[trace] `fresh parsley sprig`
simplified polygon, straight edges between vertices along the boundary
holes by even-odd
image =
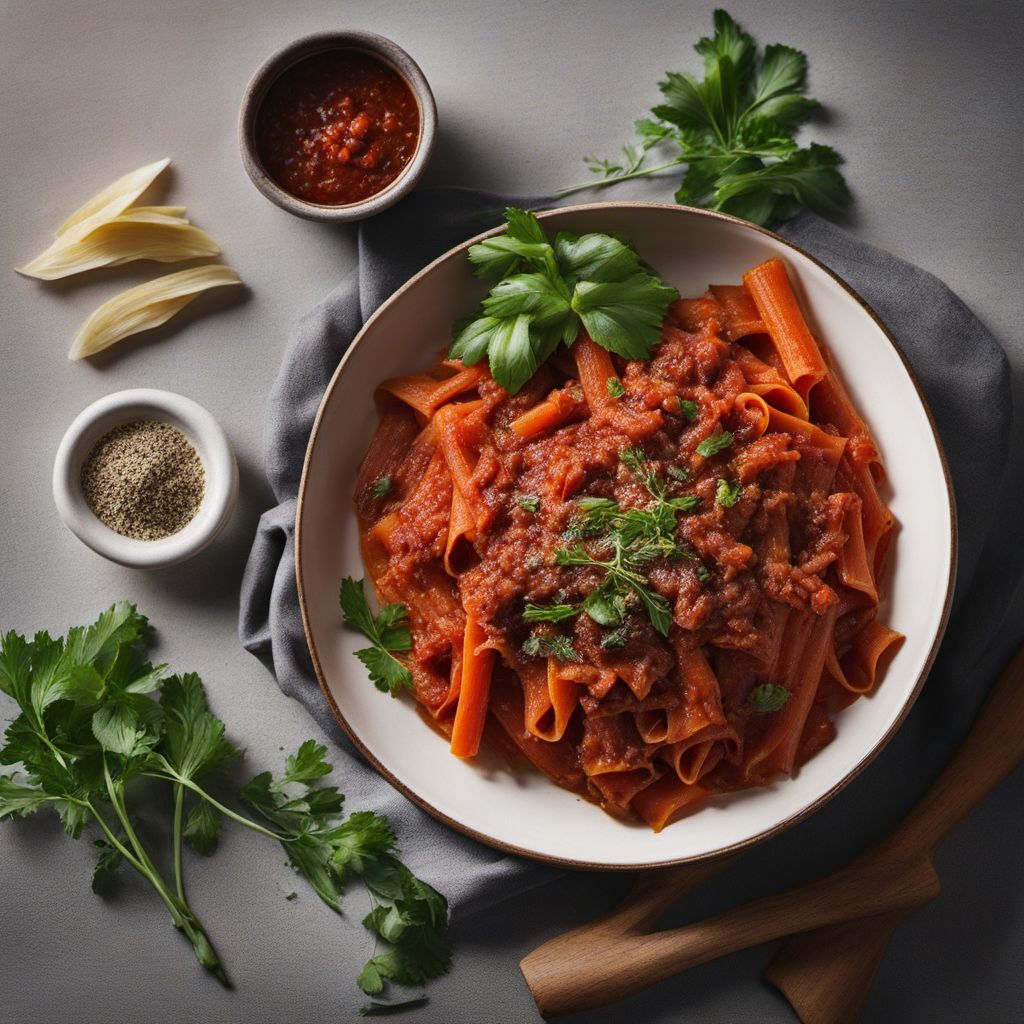
[[[410,651],[412,644],[411,633],[407,624],[407,610],[404,604],[386,605],[377,616],[373,616],[366,599],[363,582],[347,577],[341,582],[340,603],[344,621],[359,631],[371,641],[372,646],[353,652],[368,669],[370,679],[378,689],[394,696],[403,689],[412,689],[412,678],[409,667],[395,654]]]
[[[89,822],[101,830],[92,887],[98,892],[121,863],[127,864],[151,885],[166,907],[176,927],[187,937],[199,962],[227,986],[227,976],[206,931],[185,896],[180,867],[181,814],[175,815],[175,883],[173,888],[161,874],[139,836],[127,805],[127,783],[148,770],[156,757],[186,756],[160,706],[146,696],[160,687],[166,666],[153,666],[144,659],[148,622],[128,601],[108,608],[91,627],[73,627],[63,639],[39,631],[31,641],[12,631],[0,638],[0,689],[17,702],[20,712],[5,732],[0,764],[24,766],[24,777],[13,772],[0,778],[0,819],[25,816],[49,805],[57,811],[69,836],[78,839]],[[188,760],[192,775],[201,775],[209,758],[199,755]]]
[[[657,278],[626,243],[609,235],[594,233],[579,236],[562,231],[549,243],[538,219],[527,211],[511,208],[505,210],[506,232],[469,247],[468,256],[478,276],[496,282],[475,316],[457,325],[448,356],[470,366],[487,357],[492,377],[511,394],[517,393],[560,343],[571,346],[583,327],[595,343],[628,359],[646,359],[660,339],[665,311],[679,293]]]
[[[637,561],[635,553],[628,552],[617,536],[611,534],[610,539],[614,550],[612,558],[607,560],[593,557],[582,545],[557,549],[555,553],[556,564],[560,566],[589,566],[605,570],[614,592],[620,595],[630,592],[636,595],[645,609],[654,628],[667,637],[671,623],[671,609],[665,598],[649,589],[646,577],[632,567]]]
[[[209,710],[202,682],[194,673],[166,676],[166,668],[146,661],[147,620],[127,601],[107,609],[92,626],[72,628],[63,639],[40,632],[31,640],[11,631],[0,638],[0,690],[15,700],[20,712],[5,732],[0,764],[23,767],[0,776],[0,820],[26,816],[50,805],[58,812],[68,834],[77,840],[90,823],[99,833],[92,887],[98,893],[117,869],[128,865],[152,886],[202,965],[227,986],[227,974],[185,891],[183,846],[207,856],[215,851],[225,818],[283,845],[293,865],[335,911],[348,880],[361,878],[376,904],[363,924],[389,947],[371,958],[357,980],[365,992],[380,993],[386,979],[417,984],[446,971],[451,956],[444,936],[447,913],[445,899],[398,861],[394,834],[385,818],[367,811],[342,818],[343,797],[335,787],[319,785],[332,770],[324,747],[309,739],[287,761],[281,779],[262,772],[243,789],[242,797],[269,825],[260,824],[226,805],[207,791],[208,781],[241,754],[225,736],[225,724]],[[144,776],[171,784],[173,878],[166,878],[136,828],[134,781]]]
[[[362,923],[390,948],[367,961],[357,979],[358,986],[369,995],[380,994],[387,978],[402,984],[418,984],[447,972],[452,956],[446,940],[447,902],[443,896],[416,876],[397,858],[396,837],[387,819],[367,810],[342,818],[343,797],[335,787],[317,785],[333,768],[326,759],[326,747],[308,739],[287,761],[280,779],[265,771],[250,781],[241,792],[242,799],[273,827],[293,867],[308,879],[323,902],[340,913],[342,894],[353,877],[362,880],[375,904]]]
[[[805,206],[834,217],[846,209],[852,198],[838,167],[842,158],[830,147],[814,143],[802,149],[793,136],[819,105],[806,94],[807,57],[789,46],[769,45],[760,54],[755,41],[723,10],[714,11],[714,36],[701,38],[694,47],[704,60],[704,81],[688,73],[669,72],[659,86],[664,101],[651,109],[650,116],[636,122],[637,140],[624,146],[622,158],[616,161],[585,157],[584,163],[599,179],[560,190],[561,195],[686,166],[686,172],[675,195],[676,202],[721,210],[762,225],[786,219]],[[676,152],[670,159],[653,165],[646,162],[649,152],[658,148]]]

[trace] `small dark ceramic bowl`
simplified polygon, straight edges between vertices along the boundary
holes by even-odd
[[[260,66],[246,87],[239,118],[239,143],[244,167],[256,188],[268,199],[286,211],[308,219],[332,223],[343,223],[365,219],[393,205],[414,188],[429,161],[436,133],[436,105],[428,82],[417,64],[407,52],[390,40],[377,34],[352,31],[340,31],[314,34],[299,39],[275,53]],[[256,147],[255,130],[260,107],[269,89],[283,72],[310,56],[335,50],[346,50],[364,53],[388,65],[406,82],[417,101],[420,117],[420,133],[416,148],[410,161],[397,177],[378,193],[350,204],[328,205],[313,203],[293,196],[274,181],[263,167]]]

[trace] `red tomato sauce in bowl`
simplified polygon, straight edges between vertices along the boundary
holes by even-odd
[[[267,92],[256,116],[255,133],[256,152],[267,173],[281,188],[297,198],[315,204],[341,206],[360,202],[382,191],[396,179],[413,158],[420,138],[420,113],[417,101],[406,80],[387,64],[365,53],[338,49],[310,56],[284,71]]]

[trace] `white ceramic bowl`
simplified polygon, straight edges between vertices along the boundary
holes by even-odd
[[[424,724],[410,699],[391,700],[374,689],[353,653],[363,639],[342,627],[336,598],[344,575],[363,576],[352,496],[357,469],[377,423],[372,394],[381,379],[424,368],[450,337],[452,321],[473,311],[483,291],[464,256],[468,242],[441,257],[400,289],[368,322],[341,363],[322,402],[308,450],[298,505],[296,555],[299,592],[309,644],[318,676],[338,718],[360,749],[393,784],[432,814],[480,840],[509,851],[573,866],[628,869],[697,860],[751,845],[799,821],[834,795],[873,758],[895,731],[917,696],[944,631],[954,581],[956,538],[952,492],[941,448],[928,410],[909,369],[876,316],[837,276],[777,235],[726,216],[676,206],[607,203],[561,209],[542,216],[549,235],[559,230],[622,233],[657,271],[685,295],[701,295],[708,284],[740,282],[743,272],[773,255],[784,259],[814,334],[829,347],[856,402],[876,435],[890,475],[889,502],[898,522],[889,597],[880,610],[881,621],[907,635],[873,696],[858,701],[837,716],[837,738],[790,779],[718,799],[657,835],[644,826],[622,823],[533,772],[510,773],[494,757],[465,762],[450,755],[445,741]]]
[[[195,402],[176,393],[153,389],[131,389],[110,394],[88,406],[70,425],[58,448],[53,471],[53,497],[63,521],[85,544],[104,557],[129,567],[156,568],[176,564],[193,556],[210,544],[229,519],[238,494],[238,472],[235,458],[225,433],[211,414]],[[95,442],[118,425],[141,420],[158,420],[175,426],[192,442],[202,460],[205,473],[204,497],[196,515],[179,533],[154,541],[137,540],[116,533],[99,520],[87,505],[81,489],[81,469]]]

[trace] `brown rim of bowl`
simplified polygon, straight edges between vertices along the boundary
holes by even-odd
[[[923,667],[903,708],[883,736],[841,780],[802,810],[754,836],[711,852],[650,863],[603,864],[541,854],[487,836],[446,815],[404,785],[369,751],[344,718],[327,685],[309,624],[300,558],[305,489],[311,454],[315,445],[325,407],[334,390],[350,354],[381,312],[436,266],[462,255],[469,245],[506,230],[502,226],[480,234],[447,251],[410,278],[374,312],[354,338],[335,371],[321,401],[308,442],[297,500],[294,552],[297,589],[305,636],[318,681],[335,718],[361,753],[392,786],[432,816],[465,835],[504,852],[548,864],[577,869],[601,871],[629,871],[657,869],[727,856],[760,844],[803,821],[826,804],[855,779],[888,744],[915,703],[937,655],[948,622],[956,577],[958,550],[958,525],[953,487],[945,452],[931,411],[914,371],[879,316],[842,278],[803,249],[774,232],[723,213],[679,205],[637,202],[604,202],[536,212],[540,218],[567,210],[578,211],[641,207],[688,213],[731,222],[771,238],[811,261],[837,283],[868,314],[896,352],[908,374],[927,417],[942,468],[949,503],[950,523],[950,566],[940,623]]]
[[[436,105],[428,81],[417,63],[402,47],[385,37],[374,33],[354,31],[337,31],[312,34],[300,38],[275,52],[259,66],[246,86],[240,110],[238,126],[238,142],[244,169],[255,187],[274,204],[290,213],[307,219],[331,223],[347,223],[367,218],[395,204],[416,186],[426,167],[433,149],[437,122]],[[272,85],[287,71],[306,59],[332,50],[357,52],[370,55],[395,71],[408,86],[417,102],[420,116],[419,137],[411,159],[398,175],[380,191],[362,200],[342,205],[317,204],[293,196],[274,181],[263,166],[258,154],[255,139],[255,127],[263,101]]]

